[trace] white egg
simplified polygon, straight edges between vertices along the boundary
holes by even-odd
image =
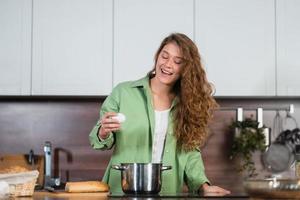
[[[125,115],[121,113],[117,113],[117,115],[111,118],[118,120],[120,122],[118,123],[123,123],[126,119]]]

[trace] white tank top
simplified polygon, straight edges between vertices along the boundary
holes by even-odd
[[[163,151],[164,141],[165,139],[168,126],[168,121],[170,109],[167,110],[161,111],[159,111],[155,110],[155,126],[153,143],[152,150],[152,163],[161,163],[161,159]]]

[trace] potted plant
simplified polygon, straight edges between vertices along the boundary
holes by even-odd
[[[255,164],[252,158],[253,153],[258,150],[263,151],[266,149],[265,141],[265,137],[263,133],[265,127],[259,128],[259,123],[252,118],[247,118],[243,121],[235,121],[231,124],[231,128],[234,132],[234,136],[233,141],[231,148],[230,159],[240,158],[240,162],[238,165],[238,171],[241,172],[246,171],[248,177],[254,177],[257,175],[256,172]]]

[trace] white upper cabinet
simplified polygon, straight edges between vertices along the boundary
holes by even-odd
[[[30,95],[31,79],[31,15],[32,5],[31,0],[1,0],[0,3],[0,95]]]
[[[199,48],[200,54],[202,55],[204,66],[206,67],[209,81],[215,85],[216,91],[216,96],[271,96],[275,95],[275,21],[275,9],[274,0],[195,0],[195,39]]]
[[[300,94],[300,35],[300,0],[277,0],[276,10],[277,34],[277,87],[278,91],[277,95],[282,96],[299,96]]]
[[[149,1],[141,0],[114,0],[114,67],[113,71],[114,77],[113,83],[115,85],[120,82],[128,80],[134,80],[145,76],[154,66],[154,55],[162,40],[168,35],[173,32],[183,32],[193,39],[193,0],[153,0]]]
[[[147,74],[154,66],[154,56],[162,40],[171,33],[176,32],[184,33],[194,40],[199,48],[209,81],[215,85],[217,96],[300,96],[300,61],[299,57],[300,47],[300,0],[0,0],[0,96],[11,95],[71,95],[94,96],[110,94],[112,87],[123,81],[139,79]]]
[[[105,95],[109,94],[112,88],[112,29],[113,9],[111,0],[33,0],[33,52],[32,75],[32,95]]]

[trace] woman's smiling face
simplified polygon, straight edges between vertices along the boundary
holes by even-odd
[[[181,75],[183,60],[181,52],[177,44],[173,42],[166,44],[161,51],[158,56],[155,69],[156,73],[155,78],[156,78],[162,83],[168,85],[173,86],[180,77]]]

